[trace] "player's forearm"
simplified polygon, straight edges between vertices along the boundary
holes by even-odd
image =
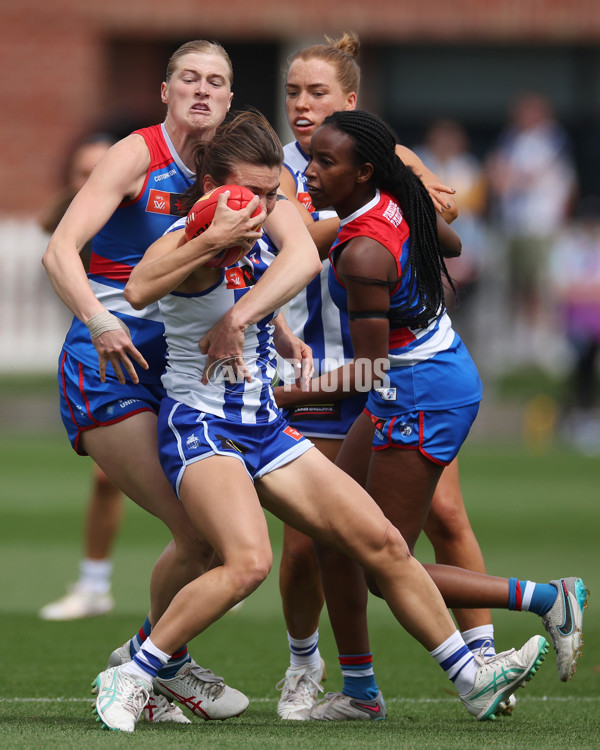
[[[60,251],[57,240],[52,239],[42,258],[42,264],[57,295],[69,310],[84,323],[92,317],[105,309],[95,296],[91,288],[84,268],[79,256],[76,251],[69,253]]]
[[[321,265],[315,248],[311,243],[312,247],[307,252],[290,248],[286,250],[282,250],[262,276],[254,287],[239,300],[231,310],[231,322],[233,326],[242,330],[260,320],[273,311],[281,307],[288,302],[310,283],[320,271]]]
[[[201,266],[221,248],[219,243],[213,240],[213,235],[209,231],[186,243],[182,232],[175,232],[165,235],[155,242],[132,271],[124,292],[125,297],[134,309],[140,309],[160,299],[178,287],[196,270]]]

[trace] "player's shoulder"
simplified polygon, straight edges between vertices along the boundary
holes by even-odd
[[[303,171],[308,162],[308,157],[302,150],[297,141],[293,141],[283,146],[284,158],[284,164],[289,168],[293,170]]]
[[[140,133],[135,132],[126,136],[113,145],[108,153],[112,161],[122,162],[124,167],[136,164],[145,165],[147,167],[150,162],[150,150],[147,143]]]

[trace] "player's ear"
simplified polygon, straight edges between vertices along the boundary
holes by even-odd
[[[214,189],[218,186],[210,175],[206,174],[203,179],[203,193],[207,193]]]
[[[344,110],[354,110],[356,107],[357,97],[356,92],[352,92],[347,95]]]
[[[372,164],[368,162],[366,162],[359,167],[357,175],[357,182],[362,183],[368,182],[371,178],[373,176],[374,168]]]

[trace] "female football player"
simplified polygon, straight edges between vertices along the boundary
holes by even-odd
[[[312,382],[308,393],[290,385],[280,394],[288,403],[323,402],[358,390],[359,377],[369,388],[365,410],[356,420],[344,442],[338,464],[351,467],[364,460],[365,436],[374,433],[365,487],[394,526],[401,531],[411,552],[425,523],[434,491],[444,467],[455,459],[477,413],[482,391],[478,373],[460,337],[454,332],[444,306],[442,247],[454,247],[461,241],[437,213],[423,183],[395,152],[396,137],[382,121],[365,111],[338,111],[324,120],[311,139],[310,160],[306,170],[306,186],[314,208],[333,207],[340,219],[340,232],[330,253],[329,290],[336,305],[348,315],[355,358]],[[587,593],[581,579],[569,578],[545,584],[492,577],[448,565],[433,565],[426,567],[449,607],[493,607],[532,611],[541,616],[556,648],[560,679],[567,680],[574,673],[581,648],[581,626]],[[321,568],[330,618],[341,655],[340,663],[355,673],[356,682],[344,682],[343,692],[331,693],[311,709],[310,719],[369,719],[385,712],[385,703],[373,680],[368,660],[358,658],[368,652],[365,591],[360,570],[337,551],[320,545]],[[351,694],[354,687],[368,692],[365,697]],[[368,570],[371,590],[379,592]]]
[[[286,80],[286,112],[295,140],[284,147],[285,169],[282,174],[282,189],[298,205],[324,260],[321,275],[291,301],[286,316],[293,332],[313,348],[317,374],[333,369],[352,356],[352,345],[347,316],[336,307],[329,294],[327,280],[329,264],[327,256],[338,230],[340,220],[332,210],[315,210],[306,189],[305,178],[311,136],[327,116],[338,110],[352,110],[356,106],[361,72],[357,62],[360,42],[355,34],[343,34],[339,39],[301,49],[291,58]],[[311,706],[316,701],[324,667],[318,648],[318,626],[323,600],[320,576],[312,539],[285,525],[280,575],[280,588],[289,641],[291,662],[284,679],[278,685],[282,692],[277,711],[281,719],[308,720]],[[453,461],[442,473],[431,506],[425,528],[434,546],[437,561],[485,573],[483,556],[466,514],[460,487],[457,461]],[[311,402],[308,396],[290,412],[291,423],[332,460],[336,460],[343,439],[365,405],[365,393],[349,395],[322,403]],[[396,152],[423,180],[438,212],[450,223],[458,214],[451,188],[442,185],[434,174],[407,148],[397,144]],[[494,641],[490,611],[457,609],[454,613],[465,640],[476,652],[484,641]],[[368,646],[357,658],[362,662],[359,670],[342,665],[345,689],[358,698],[365,698],[377,690]],[[358,481],[365,482],[370,435],[365,435],[364,460],[343,467]],[[285,406],[286,395],[277,390],[276,399]]]
[[[193,261],[181,228],[154,244],[131,274],[126,297],[139,309],[171,290],[159,303],[167,341],[167,368],[162,378],[168,395],[161,403],[159,419],[159,447],[162,466],[194,527],[202,532],[223,563],[191,581],[175,597],[131,662],[104,671],[95,679],[97,715],[106,727],[133,732],[155,678],[178,645],[197,635],[259,586],[270,570],[272,556],[263,506],[286,522],[357,559],[372,574],[398,621],[431,653],[453,681],[468,711],[480,720],[493,717],[499,702],[532,677],[548,648],[545,639],[536,635],[520,649],[488,660],[473,657],[456,628],[434,584],[409,551],[404,540],[362,488],[321,453],[285,420],[274,401],[271,384],[277,366],[272,323],[275,311],[255,320],[245,329],[244,370],[241,377],[232,376],[222,362],[215,366],[196,344],[233,303],[252,289],[252,261],[223,269],[206,268],[203,256]],[[198,184],[205,192],[221,184],[241,184],[258,194],[267,215],[275,208],[283,155],[280,142],[264,118],[248,111],[220,127],[211,142],[199,149]],[[276,254],[283,237],[269,228],[264,241]],[[498,678],[510,672],[509,681]]]
[[[75,316],[60,356],[59,375],[62,417],[74,449],[82,455],[88,454],[126,495],[165,523],[174,537],[154,567],[151,582],[151,612],[139,635],[147,632],[180,588],[210,563],[214,552],[195,531],[163,473],[158,458],[156,426],[159,403],[164,394],[160,381],[165,362],[164,329],[156,303],[135,311],[122,296],[127,279],[149,245],[164,233],[178,214],[178,198],[193,183],[193,152],[200,140],[209,139],[226,116],[232,101],[232,67],[227,53],[219,44],[200,40],[185,43],[170,58],[160,96],[167,109],[164,123],[136,131],[114,145],[98,164],[53,234],[42,261],[57,293]],[[291,229],[267,275],[272,283],[259,282],[205,338],[210,359],[238,355],[248,321],[298,292],[321,269],[317,253],[296,211],[282,203],[268,220]],[[211,230],[194,243],[194,252],[210,257],[224,246],[257,239],[256,220],[249,220],[256,204],[239,213],[222,206]],[[177,654],[162,675],[177,682],[177,692],[195,695],[199,701],[206,692],[215,693],[214,675],[192,663],[186,649],[179,644]],[[246,708],[247,699],[218,681],[222,713],[236,715]],[[79,252],[93,236],[89,275],[85,273]],[[183,713],[171,712],[180,721]]]

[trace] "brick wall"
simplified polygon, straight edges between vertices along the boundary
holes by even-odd
[[[4,33],[0,53],[0,93],[5,112],[0,121],[0,161],[9,189],[4,191],[0,215],[35,214],[57,188],[66,151],[76,136],[101,118],[111,100],[114,88],[108,79],[107,44],[114,37],[159,39],[194,38],[293,40],[304,37],[319,38],[324,33],[337,34],[341,29],[356,29],[364,42],[399,40],[490,41],[540,40],[553,42],[592,41],[600,39],[600,2],[596,0],[453,0],[378,0],[376,6],[363,0],[303,0],[302,4],[285,0],[266,0],[250,3],[246,0],[181,0],[175,3],[158,0],[104,0],[94,3],[84,0],[0,0]]]

